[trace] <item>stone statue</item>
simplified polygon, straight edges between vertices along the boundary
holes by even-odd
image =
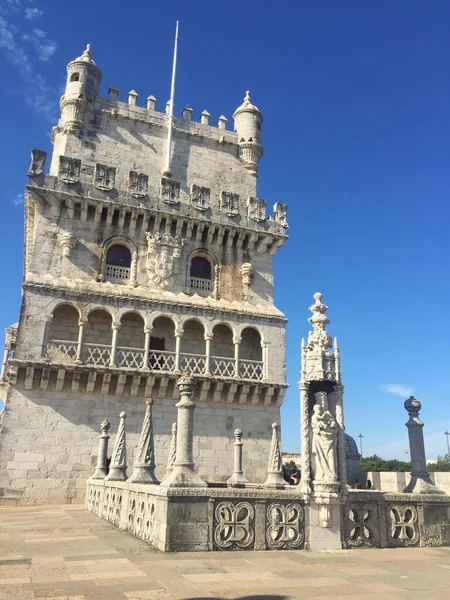
[[[335,419],[329,410],[324,410],[319,404],[315,404],[313,410],[313,414],[311,418],[312,440],[312,452],[314,480],[319,481],[337,481],[336,452],[336,445],[338,426]]]

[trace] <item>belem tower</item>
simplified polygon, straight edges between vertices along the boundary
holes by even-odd
[[[168,170],[166,158],[170,103],[158,111],[153,95],[141,107],[134,89],[121,102],[118,89],[111,85],[106,98],[99,95],[102,76],[89,47],[67,66],[67,83],[60,103],[61,117],[52,131],[53,152],[47,170],[45,152],[33,149],[25,195],[25,225],[23,299],[18,323],[7,329],[0,379],[7,395],[0,438],[0,488],[15,493],[20,504],[82,502],[87,480],[97,463],[99,423],[109,415],[112,435],[117,431],[121,411],[127,412],[128,464],[132,464],[148,396],[152,398],[157,478],[163,478],[168,457],[179,389],[177,381],[186,370],[195,378],[194,450],[197,474],[206,482],[224,483],[233,471],[233,431],[242,428],[246,438],[243,459],[255,482],[265,482],[274,422],[280,423],[280,409],[285,393],[285,317],[273,304],[272,258],[286,241],[286,205],[276,202],[271,215],[256,190],[259,162],[262,155],[262,115],[247,92],[232,116],[232,127],[222,115],[213,125],[205,109],[196,123],[191,107],[184,107],[181,118],[174,118]]]

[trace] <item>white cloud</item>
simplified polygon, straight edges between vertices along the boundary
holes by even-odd
[[[380,387],[385,391],[390,394],[396,395],[406,399],[411,396],[414,392],[413,388],[403,384],[398,384],[392,383],[394,384],[387,384]]]
[[[46,33],[36,28],[31,34],[18,35],[16,26],[0,16],[0,51],[13,66],[17,67],[19,73],[26,83],[27,87],[25,98],[27,104],[45,117],[49,121],[54,122],[57,116],[55,99],[57,94],[48,84],[44,77],[38,72],[32,61],[35,55],[28,54],[21,40],[30,41],[36,49],[38,59],[42,61],[48,61],[55,52],[57,47],[54,41],[47,39]]]
[[[23,194],[17,194],[13,199],[12,201],[15,206],[21,206],[23,203],[24,198]]]
[[[48,61],[55,53],[57,49],[57,45],[55,41],[47,38],[46,32],[40,29],[33,29],[31,33],[23,34],[22,39],[31,43],[36,51],[36,56],[39,60],[44,61]]]
[[[26,7],[24,11],[24,15],[26,19],[30,21],[43,16],[43,11],[37,8]]]

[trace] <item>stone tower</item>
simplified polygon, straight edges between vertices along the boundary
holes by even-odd
[[[5,350],[2,378],[8,391],[0,443],[0,487],[22,493],[20,503],[82,501],[85,481],[96,465],[99,424],[107,417],[111,420],[111,434],[115,435],[121,410],[127,412],[128,464],[132,464],[147,397],[152,396],[157,477],[161,477],[167,461],[178,392],[175,382],[182,371],[190,371],[197,381],[194,450],[199,474],[208,481],[225,482],[233,472],[233,431],[239,427],[247,438],[244,455],[255,481],[264,482],[274,420],[279,422],[279,409],[285,393],[285,317],[273,304],[272,259],[286,239],[286,204],[275,203],[274,215],[266,216],[266,202],[257,197],[256,184],[259,161],[263,153],[261,133],[262,115],[248,94],[233,115],[235,131],[227,130],[227,119],[220,115],[216,127],[209,124],[210,114],[203,110],[199,123],[191,119],[193,110],[187,106],[174,121],[170,176],[163,177],[169,116],[156,110],[156,98],[149,96],[143,108],[134,89],[122,103],[117,88],[111,85],[107,99],[98,95],[102,76],[89,48],[68,66],[68,78],[61,104],[61,118],[51,134],[54,148],[48,175],[45,171],[45,153],[34,149],[25,194],[25,232],[23,301],[13,346]]]

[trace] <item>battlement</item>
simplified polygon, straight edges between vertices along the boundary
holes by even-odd
[[[169,101],[165,105],[165,111],[156,110],[157,99],[153,96],[148,96],[145,107],[137,105],[138,94],[133,91],[129,92],[127,102],[118,100],[118,91],[115,87],[109,89],[109,98],[98,97],[94,107],[101,112],[103,117],[115,119],[124,119],[148,124],[153,128],[158,128],[162,131],[167,132],[168,121]],[[194,111],[190,106],[185,106],[180,117],[174,116],[174,128],[189,135],[212,139],[222,144],[233,144],[237,147],[240,140],[237,132],[227,129],[228,120],[223,114],[218,117],[216,125],[210,125],[210,113],[205,110],[200,114],[198,123],[192,119]]]

